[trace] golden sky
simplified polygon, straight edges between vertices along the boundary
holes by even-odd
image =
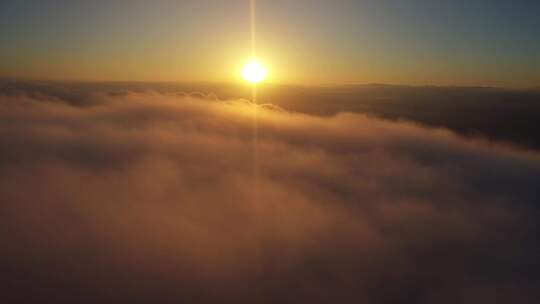
[[[257,58],[269,69],[269,82],[309,85],[373,83],[455,85],[538,86],[540,77],[540,27],[536,13],[540,7],[537,2],[528,1],[508,14],[508,5],[500,1],[480,1],[475,4],[457,1],[434,5],[417,0],[400,3],[370,0],[362,1],[309,1],[259,0],[256,7]],[[240,70],[251,56],[251,34],[250,1],[165,1],[56,1],[44,0],[0,4],[0,76],[58,79],[234,82],[241,80]]]

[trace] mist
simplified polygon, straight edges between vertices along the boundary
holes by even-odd
[[[538,207],[540,171],[540,156],[536,151],[478,138],[465,138],[446,128],[431,128],[414,122],[386,120],[365,114],[343,111],[323,116],[257,106],[242,98],[219,99],[213,95],[129,90],[110,92],[89,89],[75,93],[67,88],[60,94],[45,94],[20,88],[0,95],[0,243],[0,275],[4,300],[11,303],[150,303],[536,303],[540,294],[538,254]]]

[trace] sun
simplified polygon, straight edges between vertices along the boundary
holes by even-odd
[[[243,78],[247,81],[255,84],[261,82],[265,79],[267,75],[267,71],[260,63],[255,60],[252,60],[246,64],[242,70],[242,74]]]

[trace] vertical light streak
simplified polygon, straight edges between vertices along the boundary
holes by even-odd
[[[253,119],[253,199],[252,197],[254,205],[258,212],[269,212],[273,213],[273,209],[268,209],[268,205],[262,207],[259,200],[260,197],[259,188],[260,179],[259,156],[258,141],[259,143],[259,126],[258,124],[259,108],[257,101],[258,94],[257,89],[257,83],[252,83],[252,97]],[[262,257],[261,271],[260,275],[264,278],[271,275],[273,269],[275,269],[275,262],[273,257],[268,253],[272,251],[267,249],[271,247],[275,248],[276,244],[271,240],[264,237],[260,239],[261,243]],[[256,0],[250,0],[251,37],[251,50],[252,60],[256,60],[257,56],[256,39]],[[260,291],[264,294],[268,294],[265,287]],[[273,229],[273,223],[268,223],[270,226],[266,229]],[[272,218],[273,214],[269,216]]]
[[[251,45],[252,59],[256,59],[256,0],[250,0],[250,14],[251,34]]]
[[[257,93],[257,84],[253,82],[252,87],[252,103],[253,115],[253,145],[252,149],[253,157],[253,200],[256,204],[259,199],[259,170],[258,139],[258,116]],[[251,53],[252,59],[256,59],[256,0],[250,0],[250,12],[251,34]]]

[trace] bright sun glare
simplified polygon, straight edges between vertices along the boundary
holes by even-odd
[[[245,80],[252,83],[258,83],[262,81],[266,78],[267,74],[267,70],[258,62],[256,60],[252,60],[246,64],[242,70],[242,75]]]

